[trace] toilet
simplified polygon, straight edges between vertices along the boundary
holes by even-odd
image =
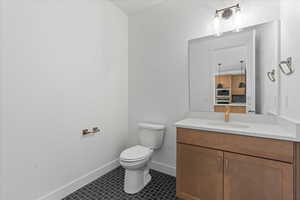
[[[134,194],[142,190],[151,180],[151,176],[149,172],[150,167],[149,166],[154,150],[158,149],[162,146],[164,135],[165,130],[165,126],[160,124],[144,123],[138,123],[139,131],[139,138],[140,144],[126,149],[121,153],[120,158],[120,163],[125,169],[124,187],[124,191],[129,194]]]

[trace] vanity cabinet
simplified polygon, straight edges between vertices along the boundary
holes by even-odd
[[[225,165],[224,170],[224,200],[293,200],[293,165],[281,162],[258,158],[231,153],[224,153],[224,161]]]
[[[189,129],[177,128],[177,196],[182,199],[187,200],[288,200],[300,200],[299,191],[299,147],[298,143],[287,141],[236,135]]]
[[[194,199],[217,200],[223,200],[223,152],[221,151],[214,150],[182,144],[178,144],[177,148],[178,156],[179,161],[177,161],[180,166],[178,173],[177,183],[177,191],[181,191],[179,196],[185,199]]]

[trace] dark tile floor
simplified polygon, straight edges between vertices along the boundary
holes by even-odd
[[[66,197],[62,200],[176,200],[175,194],[176,192],[176,181],[175,177],[170,176],[153,170],[150,171],[152,178],[151,182],[140,192],[136,194],[132,195],[126,194],[123,190],[123,182],[125,171],[122,167],[119,167],[114,170],[103,176],[91,183],[85,186],[77,191]]]

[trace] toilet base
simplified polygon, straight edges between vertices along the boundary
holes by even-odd
[[[146,168],[138,170],[134,170],[126,169],[125,173],[124,186],[124,191],[129,194],[133,194],[137,193],[143,189],[151,180],[151,176],[149,172],[149,167],[146,167]]]

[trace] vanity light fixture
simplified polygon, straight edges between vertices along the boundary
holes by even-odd
[[[238,32],[241,30],[242,21],[241,16],[241,9],[238,3],[237,6],[235,10],[235,17],[234,15],[235,19],[234,18],[235,22],[235,31]]]
[[[238,32],[241,30],[242,19],[241,18],[241,9],[239,4],[236,4],[236,5],[228,7],[221,9],[216,10],[215,15],[214,21],[214,25],[216,36],[218,36],[222,35],[222,33],[220,29],[221,20],[227,20],[234,16],[234,21],[235,31]]]

